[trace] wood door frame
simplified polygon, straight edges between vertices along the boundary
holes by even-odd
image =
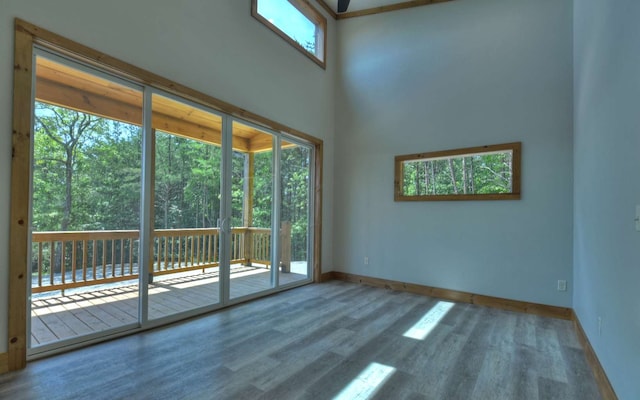
[[[321,275],[322,193],[323,141],[310,135],[248,111],[115,58],[22,20],[15,18],[13,107],[12,124],[12,154],[9,259],[8,334],[7,366],[10,371],[25,368],[27,361],[27,323],[28,253],[28,247],[31,222],[30,217],[30,192],[32,125],[33,64],[34,44],[67,55],[104,70],[111,71],[132,81],[176,95],[237,118],[248,121],[275,131],[280,131],[305,140],[315,147],[314,208],[315,223],[313,228],[314,240],[313,280],[319,283]]]

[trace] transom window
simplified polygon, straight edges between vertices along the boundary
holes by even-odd
[[[252,15],[265,25],[319,65],[325,69],[325,49],[327,21],[325,17],[321,14],[306,0],[252,0]]]

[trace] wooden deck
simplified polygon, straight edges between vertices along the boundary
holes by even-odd
[[[63,295],[39,296],[32,300],[31,309],[31,348],[66,339],[82,336],[135,323],[138,321],[138,284],[133,280],[117,285],[105,285],[67,292]],[[211,272],[196,272],[165,276],[161,279],[157,278],[149,287],[149,320],[157,319],[219,302],[219,275],[217,269]],[[230,289],[230,295],[232,299],[259,292],[270,288],[270,270],[262,267],[252,267],[232,266]],[[281,285],[306,279],[306,275],[293,271],[289,273],[280,272],[279,279]]]

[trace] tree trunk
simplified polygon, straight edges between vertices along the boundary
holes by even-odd
[[[206,222],[207,217],[206,216],[208,211],[207,192],[206,183],[203,182],[202,185],[202,227],[205,228],[207,227]]]
[[[424,194],[428,194],[429,192],[429,173],[428,166],[429,162],[427,161],[426,161],[422,163],[424,165],[424,169],[425,179],[424,178],[425,185],[425,189]]]
[[[473,175],[473,157],[471,157],[469,168],[469,184],[471,187],[471,193],[475,193],[476,192],[476,188],[475,179]]]
[[[169,228],[168,223],[168,217],[169,203],[168,196],[165,195],[165,198],[163,202],[164,216],[164,229],[168,229]]]
[[[513,192],[513,172],[512,167],[513,169],[512,155],[510,154],[506,154],[505,157],[506,161],[507,173],[508,174],[507,179],[507,184],[508,186],[509,192]]]
[[[418,163],[415,164],[415,195],[419,195],[420,193],[419,165]]]
[[[463,193],[466,194],[468,193],[467,171],[466,162],[466,158],[463,157],[462,159],[463,185]]]
[[[454,194],[458,194],[458,189],[456,184],[454,168],[453,167],[453,162],[451,158],[449,158],[448,161],[448,163],[450,171],[451,181],[453,188],[453,190]]]
[[[435,162],[432,161],[431,164],[431,170],[432,180],[431,178],[432,184],[432,194],[436,195],[436,180],[435,175],[436,177],[435,170]]]
[[[67,147],[66,151],[65,170],[65,200],[63,213],[63,217],[61,223],[61,231],[67,231],[70,223],[72,207],[72,192],[73,170],[73,149]]]

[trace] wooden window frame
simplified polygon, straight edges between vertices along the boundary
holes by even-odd
[[[514,142],[504,144],[490,145],[432,152],[401,155],[395,157],[394,170],[394,201],[448,201],[471,200],[518,200],[521,196],[521,142]],[[484,153],[493,153],[501,151],[512,151],[512,191],[508,193],[476,194],[412,195],[404,195],[403,190],[404,162],[408,161],[431,159],[446,158],[454,156],[476,155]]]
[[[322,140],[178,83],[103,53],[20,19],[16,17],[14,36],[14,73],[13,90],[11,187],[8,295],[8,334],[7,353],[0,353],[0,373],[25,368],[27,363],[27,290],[30,277],[28,260],[30,237],[30,195],[32,122],[33,100],[34,45],[54,51],[104,71],[112,72],[133,82],[163,91],[194,102],[244,121],[306,141],[315,149],[313,188],[313,216],[314,224],[312,233],[313,263],[313,282],[322,282],[321,259],[322,218],[323,144]]]
[[[292,5],[303,15],[316,25],[316,52],[312,53],[306,49],[292,38],[260,14],[258,12],[258,0],[252,0],[251,15],[295,48],[313,61],[322,68],[326,70],[326,56],[327,52],[326,48],[327,38],[327,19],[306,0],[286,0]]]

